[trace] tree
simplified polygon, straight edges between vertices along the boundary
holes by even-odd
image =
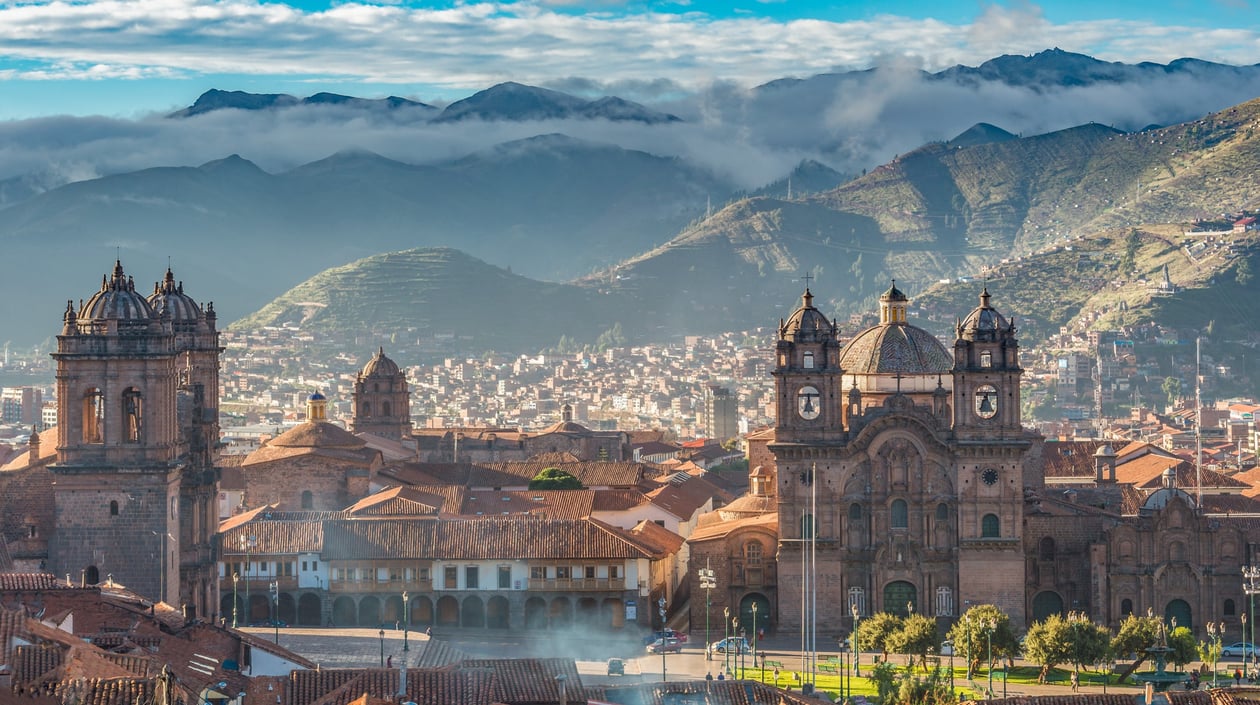
[[[1237,284],[1245,287],[1253,280],[1253,274],[1249,259],[1241,258],[1235,268],[1235,276]]]
[[[1175,628],[1168,634],[1167,643],[1173,650],[1169,655],[1169,659],[1177,670],[1181,670],[1191,662],[1199,658],[1198,648],[1192,632],[1189,628],[1181,626]]]
[[[1181,385],[1181,379],[1169,376],[1164,379],[1161,388],[1167,397],[1169,406],[1173,406],[1180,397]]]
[[[1009,662],[1019,654],[1020,646],[1009,617],[996,606],[991,604],[971,606],[949,631],[947,637],[952,643],[956,654],[963,654],[967,661],[969,674],[975,671],[983,660],[988,657],[989,635],[989,625],[992,625],[992,652],[995,658],[1000,659],[1004,658]]]
[[[1094,623],[1083,613],[1069,614],[1067,635],[1069,642],[1069,659],[1078,673],[1083,666],[1095,663],[1105,658],[1109,653],[1111,634],[1106,627]]]
[[[584,489],[582,483],[574,476],[556,467],[550,467],[542,470],[529,482],[528,489],[533,490],[555,490]]]
[[[1092,622],[1083,613],[1072,613],[1066,619],[1058,615],[1053,615],[1031,627],[1025,640],[1025,656],[1031,661],[1042,664],[1039,681],[1044,682],[1051,669],[1062,663],[1072,664],[1079,673],[1081,666],[1099,662],[1109,653],[1110,634],[1105,628]]]
[[[890,638],[902,629],[902,621],[900,617],[886,612],[882,612],[860,621],[858,628],[858,648],[864,650],[877,649],[882,652],[885,662],[890,648]]]
[[[896,701],[902,705],[944,705],[955,702],[954,696],[951,690],[949,678],[938,669],[930,672],[926,678],[920,678],[913,675],[908,671],[901,678]]]
[[[1122,673],[1119,680],[1122,680],[1137,669],[1146,658],[1146,650],[1157,643],[1161,621],[1149,614],[1145,618],[1130,614],[1122,622],[1116,636],[1112,638],[1110,646],[1111,653],[1118,657],[1134,656],[1134,663]]]
[[[925,664],[927,653],[938,646],[937,626],[935,620],[922,615],[913,614],[902,620],[901,629],[888,636],[887,645],[890,650],[908,656],[907,670],[913,670],[913,659],[915,655],[920,656]]]
[[[880,702],[889,705],[893,704],[893,695],[897,690],[895,666],[886,660],[870,668],[870,680],[875,683],[877,690],[877,697]],[[859,628],[859,635],[862,629]]]

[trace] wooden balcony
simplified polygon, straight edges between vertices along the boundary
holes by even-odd
[[[432,581],[415,579],[408,581],[403,580],[377,581],[363,580],[357,581],[337,580],[330,580],[329,592],[356,593],[395,593],[400,594],[404,591],[409,591],[417,593],[428,592],[433,589]]]
[[[569,579],[529,579],[528,589],[540,591],[620,591],[626,589],[626,582],[624,578],[609,579],[605,578],[573,578]]]

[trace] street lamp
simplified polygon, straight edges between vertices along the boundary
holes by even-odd
[[[1247,641],[1247,612],[1243,611],[1241,615],[1242,632],[1243,640],[1243,678],[1246,679],[1248,671],[1247,654],[1248,650]]]
[[[270,590],[272,601],[272,621],[275,635],[274,640],[278,646],[278,632],[279,628],[278,609],[278,580],[270,582]]]
[[[408,592],[404,590],[402,593],[403,606],[404,644],[403,652],[405,653],[409,651],[408,635],[409,633],[408,629],[409,625],[410,615],[408,608],[409,598]]]
[[[385,664],[384,643],[384,637],[385,633],[383,628],[381,628],[378,633],[380,642],[380,667],[384,668]]]
[[[233,571],[232,575],[233,589],[233,613],[232,611],[233,620],[232,624],[233,628],[238,628],[238,613],[239,601],[237,591],[237,587],[240,575],[237,571]]]
[[[251,558],[250,553],[256,544],[256,536],[252,535],[240,535],[239,540],[241,548],[245,551],[246,559],[244,570],[244,578],[246,585],[246,622],[248,623],[252,615],[252,608],[250,594],[250,574]]]
[[[706,590],[705,635],[705,651],[706,661],[711,661],[710,620],[711,596],[711,590],[716,587],[716,583],[715,572],[708,567],[708,560],[706,560],[706,568],[698,570],[699,580],[699,588]]]
[[[754,662],[754,669],[757,665],[757,634],[757,601],[752,601],[751,608],[753,621],[752,628],[752,654]]]
[[[662,669],[662,682],[666,682],[666,654],[668,643],[668,638],[666,635],[666,599],[662,597],[658,599],[658,607],[661,620],[661,647]]]
[[[964,618],[966,637],[966,678],[969,682],[973,678],[972,665],[972,644],[970,624],[970,616],[969,611],[964,613]]]
[[[853,620],[853,630],[852,634],[853,650],[853,676],[860,677],[860,654],[858,638],[858,627],[860,619],[858,604],[854,601],[851,605],[851,613]]]
[[[1249,607],[1249,612],[1253,615],[1250,634],[1244,634],[1244,640],[1251,644],[1252,656],[1252,660],[1256,659],[1254,635],[1255,627],[1255,611],[1254,598],[1256,594],[1260,593],[1260,566],[1247,566],[1242,569],[1242,574],[1244,578],[1243,588],[1245,593],[1248,597]]]
[[[739,664],[739,658],[742,642],[736,642],[735,651],[732,660],[736,675],[738,676]],[[740,627],[739,617],[737,616],[732,618],[732,633],[733,637],[739,638],[742,634]],[[728,655],[731,651],[730,644],[728,641]]]
[[[724,660],[724,672],[729,672],[730,634],[730,611],[729,607],[724,607],[723,611],[724,615],[724,642],[725,646],[723,650]]]
[[[1213,657],[1213,688],[1217,688],[1217,666],[1219,661],[1220,645],[1224,630],[1224,623],[1221,623],[1219,629],[1215,623],[1209,622],[1206,626],[1209,636],[1213,644],[1213,649],[1212,653]]]
[[[993,688],[992,669],[993,671],[992,648],[992,635],[996,625],[995,620],[991,618],[984,625],[986,629],[988,672],[988,694],[991,699],[994,693]]]

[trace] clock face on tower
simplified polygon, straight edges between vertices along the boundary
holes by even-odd
[[[992,419],[998,412],[998,394],[996,388],[990,385],[984,385],[977,388],[975,392],[975,404],[974,408],[977,416],[983,419]]]
[[[981,478],[984,483],[991,486],[997,483],[999,476],[997,470],[990,468],[984,470],[981,475]]]
[[[798,413],[803,419],[810,420],[816,419],[821,414],[820,401],[820,395],[817,389],[812,386],[805,386],[800,388],[798,392],[797,403]]]

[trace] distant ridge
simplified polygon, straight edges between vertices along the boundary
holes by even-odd
[[[394,110],[402,108],[411,108],[426,111],[437,111],[431,105],[394,96],[381,99],[366,99],[323,92],[301,99],[288,94],[257,94],[240,91],[226,91],[212,88],[199,96],[193,105],[169,114],[168,118],[187,118],[223,109],[256,110],[281,109],[302,105],[340,105],[363,109],[377,109]]]
[[[948,142],[949,146],[960,147],[967,147],[1000,142],[1017,139],[1016,135],[988,123],[977,123]]]

